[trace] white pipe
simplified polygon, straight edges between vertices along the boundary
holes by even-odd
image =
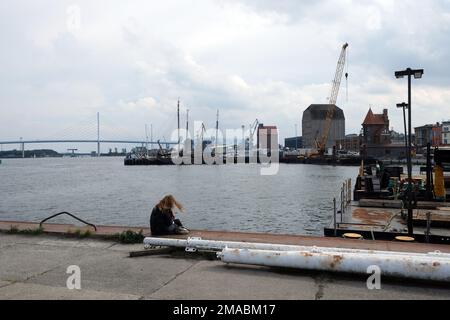
[[[213,240],[202,240],[204,239],[194,237],[186,239],[160,238],[152,237],[146,237],[144,240],[144,245],[149,246],[189,247],[199,250],[222,250],[225,248],[252,249],[263,250],[288,251],[328,252],[331,253],[358,253],[396,255],[402,255],[409,256],[413,253],[407,252],[381,251],[358,249],[342,248],[289,245],[265,243],[238,242]],[[413,254],[427,256],[436,255],[450,258],[450,254],[438,252],[419,254],[421,253]]]
[[[274,267],[283,267],[314,270],[342,272],[350,273],[367,274],[368,267],[374,265],[379,267],[381,271],[381,276],[388,276],[450,282],[450,259],[439,255],[415,254],[406,255],[402,254],[390,254],[350,252],[333,253],[324,251],[284,251],[241,249],[236,249],[226,248],[217,255],[223,262],[228,263],[259,265]]]

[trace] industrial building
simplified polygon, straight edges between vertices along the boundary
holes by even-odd
[[[285,143],[284,147],[292,150],[299,149],[303,148],[303,143],[301,135],[296,137],[293,137],[285,138]]]
[[[343,110],[334,105],[326,104],[312,104],[303,112],[302,125],[302,132],[303,148],[316,148],[316,141],[320,140],[324,132],[326,125],[327,113],[329,109],[334,107],[334,113],[331,122],[331,126],[326,144],[326,148],[330,148],[336,145],[335,144],[336,140],[341,140],[345,138],[345,119]]]

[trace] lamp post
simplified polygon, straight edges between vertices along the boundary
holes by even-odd
[[[296,150],[298,150],[298,145],[297,130],[297,124],[295,124],[295,140]]]
[[[406,123],[406,118],[405,109],[408,109],[408,104],[407,104],[404,102],[397,104],[397,108],[403,108],[403,112],[404,128],[405,149],[405,155],[407,155],[408,151],[408,135]]]
[[[424,69],[414,69],[408,68],[405,70],[395,72],[395,77],[398,79],[402,78],[406,76],[408,77],[408,130],[407,157],[408,179],[408,194],[407,198],[408,206],[408,220],[407,218],[408,233],[411,237],[413,234],[413,224],[412,195],[412,173],[411,150],[412,139],[411,128],[411,108],[412,110],[411,101],[411,78],[413,75],[415,79],[420,79],[424,73]]]

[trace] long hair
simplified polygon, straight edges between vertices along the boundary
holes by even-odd
[[[182,205],[171,195],[166,195],[165,197],[161,199],[157,206],[161,211],[166,210],[171,210],[175,207],[179,209],[182,213],[184,210],[184,209]]]

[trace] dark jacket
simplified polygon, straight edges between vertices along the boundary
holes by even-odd
[[[156,206],[155,206],[152,211],[150,219],[150,224],[151,234],[154,235],[162,235],[169,234],[172,232],[169,232],[168,227],[171,226],[174,222],[174,216],[171,210],[161,210]]]

